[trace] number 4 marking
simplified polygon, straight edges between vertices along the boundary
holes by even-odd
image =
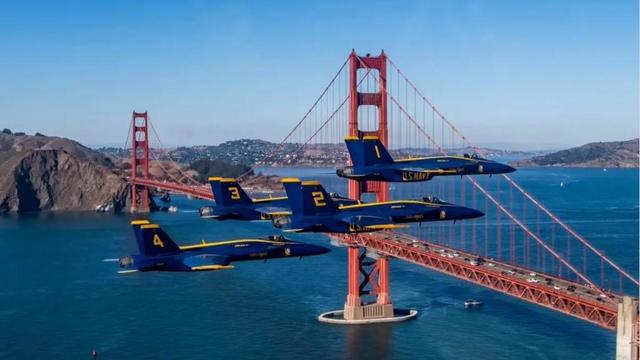
[[[156,246],[164,248],[164,244],[158,235],[159,234],[154,234],[153,243]]]

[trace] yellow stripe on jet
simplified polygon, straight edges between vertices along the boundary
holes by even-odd
[[[286,200],[289,198],[285,197],[267,197],[269,198],[253,199],[251,200],[255,203],[267,202],[281,200]]]
[[[418,160],[439,159],[458,159],[467,160],[473,162],[478,162],[481,160],[479,159],[475,159],[466,157],[459,155],[450,155],[446,156],[432,156],[424,157],[408,158],[393,160],[396,162],[409,162]]]
[[[180,250],[190,250],[204,248],[219,246],[226,245],[241,243],[266,243],[276,245],[283,245],[286,243],[282,242],[269,240],[257,239],[240,239],[236,240],[231,240],[218,242],[208,243],[203,242],[202,244],[179,246]]]
[[[390,230],[409,227],[407,226],[409,225],[389,224],[380,224],[376,225],[372,225],[362,227],[368,230]]]
[[[235,267],[232,265],[204,265],[202,266],[196,266],[191,268],[191,270],[197,271],[210,270],[219,270],[228,269],[232,269]]]
[[[265,213],[266,215],[275,216],[288,216],[292,215],[292,212],[288,211],[281,211],[279,212],[271,212]]]
[[[434,206],[432,205],[440,206],[447,205],[445,204],[438,204],[427,202],[415,200],[391,200],[393,201],[378,202],[361,204],[345,205],[340,205],[338,209],[344,210],[360,208],[364,207],[368,207],[384,205],[393,205],[412,204],[423,205]]]
[[[303,187],[304,186],[318,186],[322,184],[319,181],[315,180],[310,180],[308,181],[304,181],[301,183]]]
[[[208,181],[219,181],[224,178],[220,177],[217,177],[213,176],[215,177],[210,177],[209,176]]]
[[[141,225],[150,224],[150,221],[148,220],[134,220],[129,223],[132,225]]]
[[[146,225],[141,225],[141,229],[156,229],[161,227],[157,224],[144,224]]]
[[[282,183],[298,183],[302,181],[298,178],[283,178],[279,181]]]

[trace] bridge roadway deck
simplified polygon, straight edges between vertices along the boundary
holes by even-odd
[[[332,238],[347,244],[356,244],[379,253],[406,261],[480,285],[529,302],[537,304],[598,325],[615,331],[617,318],[617,304],[622,298],[618,295],[592,288],[588,286],[547,274],[536,273],[523,267],[468,253],[396,232],[380,232],[352,235],[326,234]]]
[[[128,178],[127,180],[132,183],[138,185],[146,186],[153,189],[153,188],[160,189],[192,196],[204,199],[213,200],[213,195],[209,186],[196,187],[192,185],[185,185],[176,183],[156,181],[147,179],[139,178]]]

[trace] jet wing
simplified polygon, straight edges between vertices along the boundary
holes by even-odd
[[[228,257],[220,255],[204,254],[206,255],[197,255],[188,257],[183,260],[184,265],[188,267],[192,270],[213,270],[232,269],[233,265],[229,265]]]
[[[272,207],[266,206],[264,207],[260,207],[255,209],[256,211],[260,213],[262,219],[265,220],[269,220],[276,216],[289,216],[291,215],[291,211],[287,208],[281,207]]]
[[[393,223],[388,219],[386,218],[374,216],[365,216],[360,215],[356,216],[351,216],[342,218],[341,221],[349,224],[349,226],[355,230],[365,231],[368,230],[376,230],[395,229],[404,227],[404,226]]]

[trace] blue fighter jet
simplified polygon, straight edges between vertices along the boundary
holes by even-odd
[[[481,212],[473,209],[444,202],[434,198],[426,198],[422,201],[412,200],[404,200],[358,204],[344,205],[337,204],[332,200],[319,182],[315,181],[301,181],[296,178],[287,178],[282,180],[290,202],[291,214],[283,213],[271,213],[273,225],[286,231],[301,232],[355,233],[397,228],[403,223],[418,223],[430,221],[456,220],[476,218],[485,215]]]
[[[414,182],[431,180],[434,176],[455,175],[472,175],[509,173],[515,171],[513,167],[493,161],[481,158],[474,154],[472,155],[465,154],[461,156],[435,156],[394,160],[377,136],[363,136],[361,139],[357,137],[347,137],[345,141],[351,158],[352,165],[335,170],[338,176],[359,181],[375,180],[389,182]]]
[[[210,177],[209,180],[215,200],[215,205],[202,207],[199,212],[201,217],[222,220],[232,219],[239,220],[267,220],[271,219],[270,214],[274,212],[289,212],[290,210],[287,197],[270,197],[258,199],[251,199],[234,178]],[[332,199],[336,202],[342,204],[352,204],[357,202],[337,194],[331,194]]]
[[[146,220],[135,220],[131,222],[140,254],[126,256],[119,259],[120,269],[119,273],[126,273],[140,271],[199,271],[233,269],[232,263],[237,261],[260,260],[278,258],[310,256],[324,254],[331,251],[325,247],[291,241],[282,236],[272,236],[265,238],[242,239],[208,243],[204,241],[200,244],[184,246],[178,246],[157,224],[153,224]]]

